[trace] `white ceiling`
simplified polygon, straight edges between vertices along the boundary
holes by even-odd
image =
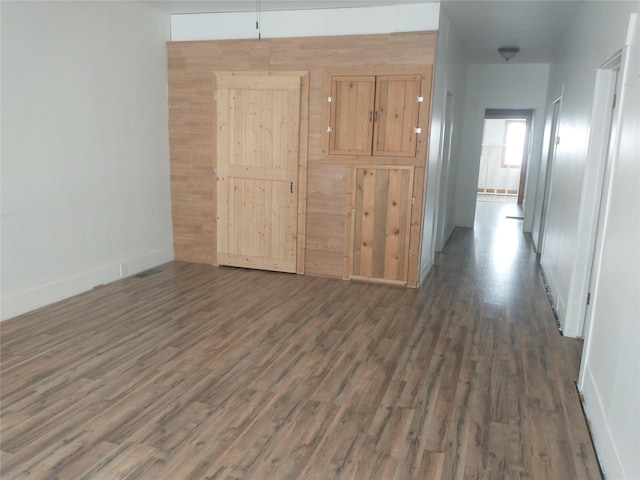
[[[583,1],[557,0],[536,1],[524,0],[497,1],[469,0],[465,1],[445,0],[442,7],[463,47],[472,63],[493,63],[504,62],[496,50],[502,46],[518,46],[521,52],[509,63],[548,63],[552,61],[555,46],[561,38],[582,5]]]
[[[503,62],[496,50],[501,46],[518,46],[521,51],[510,63],[547,63],[552,60],[554,46],[562,36],[566,27],[577,13],[583,1],[579,0],[442,0],[443,9],[472,64],[473,63],[496,63]],[[151,0],[142,2],[172,14],[256,11],[258,0],[173,0],[167,1]],[[266,11],[377,6],[416,3],[429,3],[424,0],[259,0],[260,10]]]

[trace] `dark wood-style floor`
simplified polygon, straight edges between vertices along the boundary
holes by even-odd
[[[367,479],[590,479],[601,478],[574,383],[577,378],[581,343],[558,334],[529,241],[521,233],[522,221],[504,218],[516,205],[479,203],[476,229],[457,229],[420,290],[303,276],[175,263],[123,280],[1,324],[2,345],[1,479],[333,479],[344,478]]]

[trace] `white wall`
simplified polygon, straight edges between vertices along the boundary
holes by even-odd
[[[605,215],[603,247],[598,257],[599,269],[595,290],[592,316],[584,350],[580,385],[585,401],[585,410],[591,422],[596,447],[608,478],[640,479],[640,356],[637,343],[640,338],[640,184],[640,49],[638,43],[638,22],[636,17],[636,33],[633,48],[629,53],[629,67],[621,97],[621,127],[617,154],[614,158],[608,209]]]
[[[423,282],[434,261],[435,252],[438,247],[438,237],[446,241],[455,227],[453,211],[454,203],[456,170],[458,162],[458,152],[457,143],[453,141],[451,147],[450,164],[446,165],[443,158],[443,152],[447,91],[453,95],[449,99],[452,104],[452,135],[454,139],[461,135],[466,86],[467,59],[444,11],[441,11],[433,93],[432,94],[432,112],[427,175],[426,192],[420,266],[420,278]]]
[[[8,318],[120,278],[123,263],[130,274],[173,259],[169,167],[166,43],[170,35],[168,14],[135,2],[2,2],[1,7],[1,53],[2,57],[1,98],[1,235],[2,319]]]
[[[260,14],[260,38],[274,38],[391,33],[397,32],[428,31],[438,30],[439,2],[430,3],[361,8],[351,8],[286,11],[265,11]],[[172,41],[212,40],[257,38],[256,21],[257,17],[255,11],[246,13],[194,14],[171,15],[171,33]]]
[[[574,312],[579,313],[581,309],[573,308],[572,302],[584,301],[584,297],[576,300],[574,291],[579,279],[573,278],[577,263],[584,260],[577,257],[579,228],[582,190],[586,166],[596,74],[596,70],[618,50],[623,48],[629,15],[637,6],[637,2],[587,2],[589,7],[584,6],[565,39],[558,47],[558,56],[551,69],[549,87],[549,103],[562,95],[562,102],[558,134],[560,138],[554,162],[550,196],[543,243],[541,261],[559,319],[567,335],[582,336],[582,319],[573,318]],[[567,318],[567,312],[572,314],[572,318]]]
[[[533,126],[532,150],[529,158],[524,200],[525,215],[524,222],[524,231],[531,231],[535,193],[542,146],[549,68],[549,64],[510,64],[505,62],[500,64],[478,64],[470,65],[467,83],[467,91],[464,115],[463,137],[461,138],[460,163],[457,176],[455,210],[456,226],[473,227],[475,215],[475,205],[481,149],[483,122],[486,109],[534,109]]]
[[[636,37],[635,51],[629,53],[631,71],[627,73],[624,89],[618,100],[622,117],[619,141],[613,142],[620,147],[613,160],[608,205],[603,218],[603,247],[596,259],[596,285],[592,293],[591,318],[586,332],[579,386],[584,396],[585,410],[591,424],[595,444],[607,478],[640,478],[640,351],[637,346],[640,333],[640,169],[639,69],[638,64],[640,55]],[[564,89],[559,135],[561,139],[556,159],[542,259],[547,277],[552,277],[555,296],[566,299],[572,287],[572,277],[578,261],[577,235],[589,134],[594,121],[591,117],[597,68],[624,45],[630,13],[638,10],[638,2],[585,2],[573,23],[569,26],[550,74],[550,101]]]

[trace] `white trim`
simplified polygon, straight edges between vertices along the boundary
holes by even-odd
[[[572,274],[567,300],[567,311],[564,327],[564,334],[571,337],[583,337],[586,308],[586,300],[589,288],[600,206],[603,191],[610,133],[613,125],[613,97],[616,81],[616,72],[611,69],[597,69],[595,91],[591,119],[589,142],[579,215],[575,257],[576,261]],[[621,56],[621,52],[617,52],[618,60]]]
[[[165,248],[132,258],[120,263],[112,264],[90,271],[86,272],[26,291],[14,296],[2,299],[0,321],[8,319],[90,290],[99,285],[113,282],[125,276],[130,276],[145,270],[173,260],[174,256],[172,247]],[[121,265],[126,265],[127,275],[121,275]]]
[[[444,227],[447,202],[449,172],[443,172],[443,168],[445,164],[444,150],[446,139],[448,111],[447,110],[450,105],[451,111],[451,116],[453,116],[453,93],[447,88],[445,88],[443,97],[441,113],[441,124],[439,140],[438,156],[435,186],[436,190],[434,195],[435,201],[431,243],[433,246],[433,252],[439,252],[443,250],[445,241],[441,238],[445,236]],[[447,153],[450,161],[451,141],[450,137]],[[447,74],[445,74],[444,79],[445,86],[447,86]],[[440,201],[444,195],[444,202]],[[447,165],[447,169],[450,170],[450,165]]]
[[[585,339],[582,356],[578,384],[578,389],[583,394],[585,414],[591,426],[593,441],[606,478],[638,478],[637,448],[638,428],[636,411],[627,409],[623,411],[616,408],[619,399],[623,397],[630,409],[635,409],[637,401],[637,378],[628,378],[631,388],[623,388],[615,393],[626,395],[616,398],[608,389],[612,386],[608,376],[612,375],[625,383],[627,371],[637,374],[635,358],[631,352],[635,345],[632,331],[623,331],[622,335],[629,339],[625,345],[614,344],[610,339],[594,338],[594,324],[598,324],[601,330],[606,325],[606,329],[633,324],[638,316],[633,314],[621,322],[615,321],[611,324],[608,311],[595,318],[600,298],[601,268],[603,261],[603,249],[611,232],[608,228],[611,205],[610,199],[613,189],[609,188],[605,192],[600,214],[602,237],[595,249],[592,286],[592,305],[585,326]],[[638,55],[637,13],[632,13],[625,45],[622,56],[623,60],[620,73],[622,89],[618,93],[620,108],[615,112],[614,129],[610,144],[605,182],[616,177],[621,138],[620,131],[629,109],[633,112],[637,102]],[[610,295],[602,300],[610,305],[612,300]],[[619,372],[611,372],[612,368],[626,369]],[[606,362],[609,372],[603,369],[602,362]],[[629,441],[633,442],[632,449],[628,449]],[[623,135],[630,136],[634,133],[628,131]],[[619,355],[620,350],[625,351],[624,357]],[[621,298],[622,302],[634,300]],[[592,349],[595,342],[597,350]]]
[[[418,288],[423,285],[426,280],[426,279],[434,264],[431,260],[425,264],[420,273]]]
[[[260,13],[260,35],[262,39],[271,38],[304,37],[342,35],[381,34],[400,32],[429,31],[437,31],[439,27],[440,2],[359,8],[348,8],[282,11],[264,11]],[[189,41],[243,39],[258,39],[255,11],[234,13],[185,14],[171,16],[171,41]]]
[[[605,478],[620,479],[627,478],[624,472],[624,467],[617,448],[616,447],[616,442],[608,426],[607,419],[605,414],[606,410],[591,371],[587,369],[583,374],[578,387],[583,399],[583,406],[591,431],[594,433],[593,438],[594,446]],[[605,466],[601,460],[606,458],[610,460],[615,458],[615,462],[608,462],[605,471]],[[594,434],[598,431],[598,435]]]

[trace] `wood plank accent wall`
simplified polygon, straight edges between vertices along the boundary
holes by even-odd
[[[277,39],[186,42],[168,42],[171,173],[175,256],[177,260],[201,263],[216,264],[215,243],[215,217],[216,182],[213,174],[215,150],[213,128],[215,109],[213,95],[214,71],[308,71],[310,75],[308,156],[306,215],[305,274],[342,277],[345,249],[345,202],[347,190],[348,165],[321,164],[322,139],[325,128],[322,121],[326,100],[322,94],[326,69],[336,67],[396,65],[434,65],[437,31],[395,34]],[[424,168],[416,168],[414,191],[421,191],[424,180]],[[417,265],[409,265],[409,277],[417,271]],[[415,203],[422,203],[421,196]]]

